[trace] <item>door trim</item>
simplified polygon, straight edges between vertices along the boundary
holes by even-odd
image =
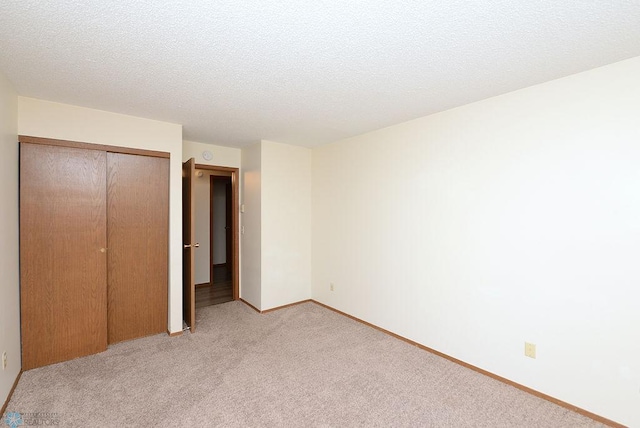
[[[166,152],[132,148],[82,142],[66,140],[53,139],[38,137],[19,135],[18,138],[20,143],[25,143],[67,147],[102,151],[116,153],[136,155],[141,155],[151,157],[170,158],[170,153]]]
[[[195,159],[191,158],[182,164],[182,232],[183,254],[183,320],[189,328],[191,333],[194,333],[196,329],[195,320],[195,288],[194,279],[195,275],[194,266],[194,253],[196,246],[194,229],[195,225],[194,217],[195,213],[194,184]]]
[[[198,169],[217,172],[231,173],[232,195],[232,278],[233,300],[239,300],[239,168],[227,167],[200,164],[196,164],[194,168]]]

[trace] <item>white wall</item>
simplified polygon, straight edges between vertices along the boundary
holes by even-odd
[[[10,82],[0,72],[0,199],[2,206],[0,212],[0,357],[3,352],[7,352],[7,368],[3,371],[0,367],[0,407],[4,404],[21,368],[19,278],[19,236],[18,171],[19,159],[17,137],[18,121],[17,117],[18,109],[18,98]]]
[[[184,140],[183,143],[183,149],[182,157],[184,162],[193,157],[198,165],[199,164],[239,168],[241,164],[241,149],[189,141]],[[205,160],[202,155],[203,151],[208,151],[212,153],[213,157],[210,161]]]
[[[240,297],[255,307],[261,310],[261,253],[262,249],[261,242],[261,143],[257,143],[242,149],[242,167],[241,172],[242,178],[241,182],[242,188],[241,204],[245,205],[245,212],[241,214],[241,228],[245,231],[241,235],[241,278]]]
[[[209,185],[210,175],[208,171],[200,170],[196,170],[196,172],[202,172],[202,177],[198,177],[196,173],[194,187],[195,211],[194,215],[195,219],[194,229],[195,229],[195,241],[201,245],[195,251],[195,284],[209,283],[210,279],[210,268],[209,264],[210,256],[210,189]]]
[[[22,97],[18,99],[18,134],[43,137],[142,149],[161,151],[170,153],[169,273],[169,331],[174,332],[182,331],[182,198],[181,171],[182,147],[182,126],[178,125],[69,105]]]
[[[194,188],[195,208],[195,237],[200,246],[195,253],[195,284],[209,283],[211,274],[209,263],[210,259],[210,211],[211,207],[210,200],[211,196],[210,177],[217,174],[213,171],[196,169],[196,173],[201,172],[203,177],[196,176]],[[213,204],[214,214],[213,218],[214,236],[214,251],[213,264],[222,264],[226,262],[226,194],[225,183],[215,179],[213,191]]]
[[[311,149],[268,141],[262,141],[262,173],[261,177],[262,207],[262,309],[264,310],[311,298]]]
[[[313,297],[326,304],[469,363],[628,426],[640,426],[640,235],[640,62],[639,57],[352,138],[313,150]],[[537,344],[538,357],[534,360],[522,355],[525,340]],[[335,292],[329,291],[329,282],[335,282]]]
[[[261,311],[311,298],[311,149],[263,140],[242,150],[243,202],[245,210],[241,217],[245,233],[242,237],[242,297]]]

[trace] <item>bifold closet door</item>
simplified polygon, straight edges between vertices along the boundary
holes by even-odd
[[[169,159],[107,152],[107,213],[108,235],[108,342],[113,343],[167,331],[168,284]]]
[[[107,348],[107,266],[106,189],[106,152],[91,150],[22,143],[20,153],[20,232],[22,365],[25,370],[103,351]]]

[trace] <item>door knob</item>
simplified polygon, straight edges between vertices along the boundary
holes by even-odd
[[[200,246],[200,244],[198,243],[194,243],[196,244],[191,245],[193,244],[185,244],[184,246],[185,250],[187,248],[199,248]]]
[[[107,248],[103,248],[105,247],[101,248],[100,247],[100,251],[101,253],[105,253],[107,252]]]

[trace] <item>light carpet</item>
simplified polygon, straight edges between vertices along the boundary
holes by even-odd
[[[173,338],[163,334],[114,345],[103,353],[24,372],[6,411],[21,413],[24,420],[57,422],[61,426],[98,427],[259,427],[355,427],[589,427],[604,426],[585,417],[434,355],[313,303],[305,303],[261,315],[239,301],[199,309],[197,319],[198,332]]]

